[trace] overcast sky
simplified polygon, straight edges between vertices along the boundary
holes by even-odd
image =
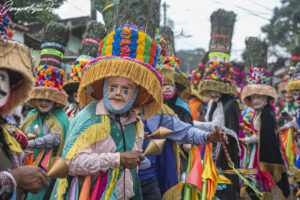
[[[232,43],[231,60],[241,60],[241,54],[245,46],[245,38],[249,36],[257,36],[263,39],[265,36],[261,31],[262,26],[268,23],[268,20],[272,17],[274,8],[281,5],[280,0],[166,0],[168,1],[162,0],[162,3],[165,2],[170,6],[167,9],[167,17],[174,21],[174,31],[177,36],[182,30],[185,35],[191,37],[183,38],[185,37],[180,37],[175,40],[175,46],[176,50],[185,49],[203,48],[207,50],[210,37],[210,16],[212,12],[220,8],[235,12],[237,15],[237,21],[235,24],[234,33]],[[59,9],[55,11],[62,18],[85,16],[90,14],[90,0],[67,0]],[[102,22],[102,17],[98,13],[97,20]]]

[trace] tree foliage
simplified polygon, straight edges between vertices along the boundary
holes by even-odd
[[[198,65],[205,55],[205,50],[201,48],[198,48],[194,50],[180,50],[176,52],[176,56],[180,59],[180,63],[182,64],[183,71],[186,73],[191,73],[192,71],[193,70],[198,68]]]
[[[271,45],[278,45],[285,48],[292,54],[300,54],[300,47],[299,49],[300,43],[300,5],[299,0],[281,0],[282,4],[280,8],[276,7],[274,10],[273,16],[268,24],[262,27],[263,32],[267,33],[267,37]]]
[[[63,4],[64,0],[10,0],[0,0],[0,4],[4,5],[10,16],[12,21],[15,23],[21,24],[25,24],[38,22],[45,21],[49,21],[53,19],[57,19],[60,17],[52,11],[57,8],[58,8]]]

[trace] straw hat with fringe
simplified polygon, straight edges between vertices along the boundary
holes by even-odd
[[[300,90],[300,62],[299,62],[294,66],[290,66],[289,75],[288,87],[288,91],[291,92],[295,90]]]
[[[190,81],[187,75],[182,71],[182,67],[178,58],[174,57],[165,56],[164,58],[163,56],[163,65],[165,66],[173,69],[175,73],[175,81],[177,90],[179,90],[182,95],[190,95],[191,93],[191,88]]]
[[[245,66],[250,68],[247,73],[247,81],[248,85],[243,89],[241,97],[243,102],[249,107],[253,107],[253,106],[249,97],[255,94],[260,95],[265,95],[271,98],[270,102],[272,105],[275,104],[277,96],[276,93],[275,88],[271,86],[270,72],[266,69],[267,67],[267,46],[265,41],[263,41],[256,37],[250,37],[245,40],[246,46],[244,57],[248,66]]]
[[[254,95],[254,94],[267,96],[271,98],[270,102],[273,106],[275,104],[277,96],[276,93],[275,88],[271,86],[270,75],[269,71],[263,68],[250,68],[248,72],[248,85],[243,89],[241,97],[243,101],[247,106],[252,107],[253,107],[252,102],[251,104],[250,96]]]
[[[84,66],[92,59],[96,57],[97,57],[98,48],[101,40],[105,37],[106,32],[105,30],[105,26],[98,22],[94,20],[92,20],[86,25],[86,29],[84,35],[83,33],[83,37],[79,50],[79,55],[80,55],[73,64],[72,71],[69,77],[69,80],[65,82],[63,88],[65,92],[69,95],[73,95],[73,92],[77,92],[82,76],[81,72]]]
[[[132,107],[141,110],[144,114],[145,118],[149,118],[161,108],[163,100],[162,89],[162,81],[161,77],[155,69],[156,61],[159,51],[158,46],[151,36],[155,36],[155,28],[150,25],[154,23],[159,24],[159,2],[152,0],[140,4],[136,10],[137,14],[133,16],[125,13],[122,17],[118,18],[111,27],[118,27],[111,32],[101,41],[99,49],[99,57],[92,60],[82,69],[83,75],[78,91],[79,102],[84,106],[98,99],[99,101],[103,96],[103,79],[111,77],[123,77],[129,79],[141,87]],[[114,5],[114,10],[120,10],[114,14],[120,16],[124,12],[128,11],[131,5],[127,4],[118,3]],[[138,16],[141,16],[136,25]]]
[[[64,24],[55,22],[51,22],[44,27],[42,35],[42,46],[41,57],[39,66],[35,70],[35,87],[32,93],[28,102],[31,106],[35,107],[37,106],[36,101],[38,99],[46,99],[55,102],[57,107],[64,108],[67,104],[67,97],[66,93],[62,90],[63,84],[64,74],[64,70],[62,67],[62,60],[63,56],[64,48],[67,43],[68,39],[68,31]]]
[[[287,92],[287,87],[288,83],[285,81],[278,84],[278,89],[280,93]]]
[[[0,8],[2,11],[2,18],[6,23],[1,22],[4,27],[0,35],[0,69],[7,70],[9,76],[10,86],[10,97],[7,105],[1,113],[2,115],[11,113],[15,107],[26,101],[29,97],[30,92],[32,91],[34,82],[32,73],[33,63],[30,51],[30,49],[19,43],[15,41],[7,40],[13,36],[13,34],[9,27],[10,22],[10,18],[5,8],[0,4]]]
[[[209,52],[208,54],[209,60],[205,67],[203,78],[199,85],[199,89],[200,95],[209,96],[207,91],[216,91],[224,94],[228,94],[233,96],[237,96],[237,89],[235,85],[232,81],[232,66],[229,62],[230,58],[231,46],[231,41],[233,33],[233,30],[236,19],[235,13],[231,12],[221,9],[220,9],[212,13],[210,17],[211,21],[211,37],[209,47]]]

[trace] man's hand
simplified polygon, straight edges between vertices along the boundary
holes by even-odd
[[[244,138],[239,138],[239,141],[243,143],[247,142],[246,141],[246,139]]]
[[[142,160],[144,160],[144,155],[141,155],[142,151],[130,151],[128,152],[121,152],[120,155],[121,166],[124,166],[126,168],[135,168],[139,165]]]
[[[227,143],[228,145],[228,139],[226,133],[222,131],[217,132],[216,129],[214,132],[210,132],[207,137],[208,141],[214,143],[221,142],[222,138],[223,138],[223,139],[226,145]]]
[[[13,169],[11,172],[17,184],[17,187],[25,191],[27,191],[35,194],[42,190],[44,186],[48,185],[48,177],[46,173],[39,168],[34,166],[23,166]]]

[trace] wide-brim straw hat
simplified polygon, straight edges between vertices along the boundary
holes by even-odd
[[[28,101],[28,105],[29,103],[32,107],[37,108],[37,105],[36,100],[39,99],[44,99],[49,100],[53,102],[55,102],[56,106],[64,109],[67,105],[67,94],[62,91],[57,90],[57,89],[46,87],[35,87],[32,92]]]
[[[300,80],[290,80],[288,84],[288,91],[299,90],[300,90]]]
[[[4,110],[2,114],[7,114],[12,112],[15,107],[24,102],[28,99],[31,92],[33,88],[34,82],[32,70],[33,64],[29,48],[28,48],[21,44],[15,41],[7,40],[0,40],[0,69],[8,70],[11,85],[10,90],[10,98],[8,104]]]
[[[278,84],[278,89],[280,93],[284,92],[285,90],[287,93],[287,82],[282,82]]]
[[[198,85],[200,95],[207,96],[205,97],[209,97],[208,91],[216,91],[221,93],[230,95],[235,96],[237,96],[237,87],[232,83],[226,83],[221,81],[208,79],[209,80],[203,80],[199,83],[199,87]]]
[[[254,84],[252,85],[247,85],[243,90],[241,96],[243,102],[249,107],[253,107],[253,106],[249,97],[256,94],[257,95],[263,95],[267,96],[271,98],[269,103],[273,106],[276,102],[277,97],[276,92],[274,87],[268,85],[258,84]]]
[[[103,79],[111,77],[121,77],[129,79],[139,86],[140,86],[140,90],[133,104],[133,109],[138,109],[143,112],[145,118],[149,118],[153,115],[161,108],[163,100],[162,89],[162,81],[161,77],[155,69],[150,65],[139,60],[128,57],[108,56],[101,56],[103,57],[96,58],[90,61],[85,67],[82,72],[83,72],[82,80],[81,80],[78,91],[78,95],[79,101],[82,106],[85,106],[94,101],[99,100],[103,98]]]

